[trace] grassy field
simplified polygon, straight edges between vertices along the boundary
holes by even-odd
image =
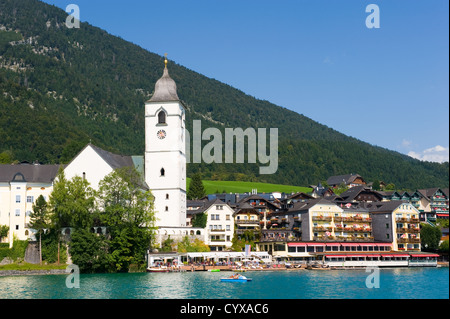
[[[251,192],[254,188],[260,193],[283,192],[288,193],[303,192],[308,193],[312,191],[312,188],[298,186],[274,184],[254,182],[228,181],[213,181],[203,180],[203,184],[206,190],[206,194],[223,193],[224,191],[227,193],[240,193]],[[191,182],[189,177],[187,180],[187,186]]]

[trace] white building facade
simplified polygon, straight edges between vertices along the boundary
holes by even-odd
[[[203,212],[207,214],[206,233],[206,243],[211,249],[211,251],[223,251],[231,249],[235,224],[233,215],[235,211],[230,206],[217,199],[211,202]]]
[[[16,165],[0,165],[0,225],[9,227],[8,235],[1,239],[1,242],[9,243],[11,248],[13,243],[14,238],[21,240],[35,239],[35,231],[29,227],[30,215],[33,210],[33,205],[41,194],[47,201],[53,189],[53,181],[57,174],[60,165],[45,165],[23,164]]]

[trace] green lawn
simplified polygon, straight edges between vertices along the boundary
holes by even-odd
[[[312,189],[307,187],[296,186],[253,182],[229,181],[213,181],[203,180],[203,184],[206,190],[207,194],[221,193],[224,191],[227,193],[241,193],[250,192],[254,189],[257,189],[258,193],[262,193],[281,192],[290,193],[303,192],[308,193],[312,191]],[[189,177],[187,180],[187,186],[191,182]]]
[[[13,264],[9,264],[0,266],[0,271],[3,270],[15,270],[24,271],[41,270],[62,269],[66,269],[68,265],[64,264],[58,265],[54,264],[44,265],[25,263],[11,263]]]

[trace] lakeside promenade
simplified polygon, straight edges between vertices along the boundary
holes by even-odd
[[[234,265],[231,266],[227,265],[222,266],[212,265],[183,265],[179,267],[167,267],[168,272],[201,272],[218,271],[222,272],[261,271],[289,271],[312,270],[318,270],[357,269],[362,269],[360,268],[347,268],[325,267],[311,267],[306,264],[298,264],[287,266],[284,264],[267,264],[269,265],[253,266],[241,266],[241,267]],[[50,269],[28,270],[15,270],[9,269],[7,270],[0,270],[0,277],[17,276],[27,276],[50,275],[68,275],[67,269]],[[445,267],[449,267],[449,261],[437,261],[437,268]]]

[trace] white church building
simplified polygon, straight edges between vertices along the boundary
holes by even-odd
[[[63,167],[67,179],[79,176],[88,180],[92,188],[97,189],[100,181],[115,169],[123,167],[134,167],[144,176],[146,184],[151,191],[155,198],[154,206],[155,210],[157,231],[157,241],[161,242],[169,237],[177,241],[185,236],[194,237],[206,241],[206,229],[189,227],[186,222],[186,175],[185,108],[177,94],[176,83],[169,76],[166,58],[163,76],[156,82],[154,94],[145,104],[145,156],[123,156],[106,151],[90,143],[68,164]],[[47,200],[53,188],[53,183],[58,171],[59,165],[41,165],[19,164],[17,165],[0,165],[0,224],[9,226],[9,235],[1,240],[12,244],[13,237],[23,240],[35,237],[33,231],[28,229],[29,217],[34,201],[42,194]]]

